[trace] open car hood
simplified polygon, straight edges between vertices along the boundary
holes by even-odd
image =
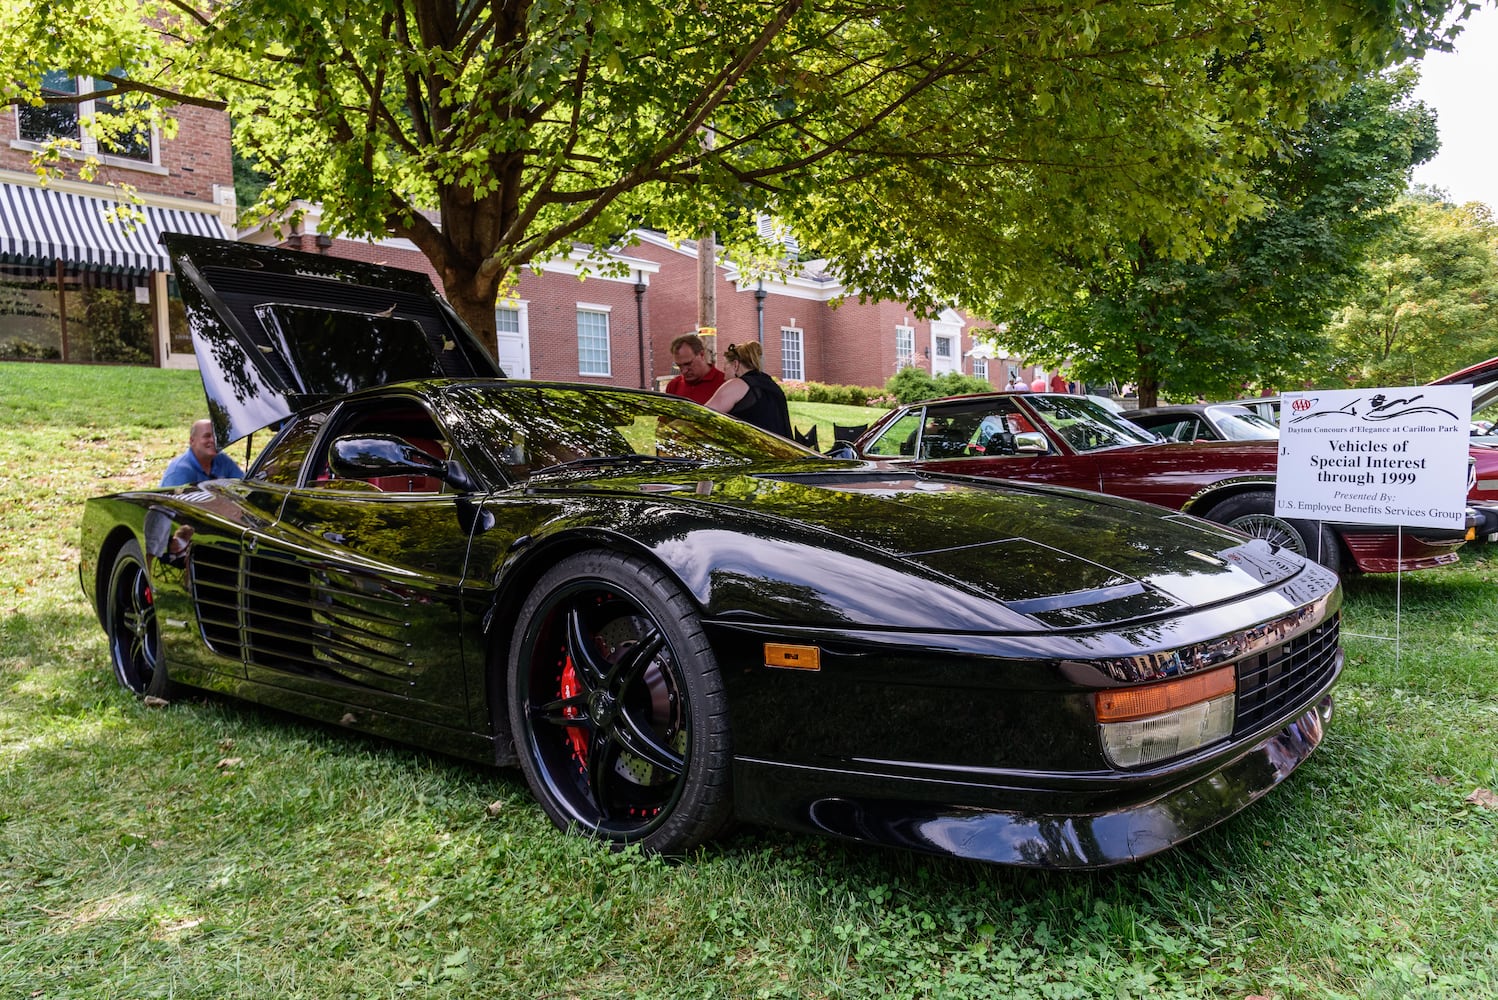
[[[172,233],[162,236],[177,274],[210,413],[221,445],[278,422],[298,411],[355,390],[423,377],[501,377],[505,374],[422,273],[335,258]]]

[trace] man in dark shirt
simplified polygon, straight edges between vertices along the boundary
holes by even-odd
[[[725,380],[724,372],[712,365],[707,356],[705,344],[696,333],[676,337],[671,344],[673,359],[680,373],[668,382],[665,391],[670,394],[681,396],[705,405]]]

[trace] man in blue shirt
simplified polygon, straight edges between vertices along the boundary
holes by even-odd
[[[243,478],[243,471],[232,459],[218,451],[215,434],[210,420],[204,419],[195,422],[191,428],[188,451],[174,459],[167,468],[161,482],[162,487],[185,485],[194,485],[209,479]]]

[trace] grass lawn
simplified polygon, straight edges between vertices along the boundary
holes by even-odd
[[[835,425],[854,426],[871,424],[889,412],[885,409],[799,401],[790,401],[788,405],[793,428],[804,433],[815,427],[817,431],[818,450],[824,452],[829,450],[835,440]]]
[[[1347,584],[1346,631],[1401,639],[1347,638],[1348,664],[1325,745],[1284,785],[1236,818],[1166,855],[1108,873],[1017,872],[750,828],[674,864],[556,833],[517,776],[326,729],[234,702],[190,698],[149,709],[114,685],[100,629],[78,590],[76,520],[87,495],[153,485],[204,405],[195,373],[0,362],[0,998],[618,998],[1350,998],[1498,998],[1498,813],[1487,790],[1498,789],[1498,552],[1471,551],[1457,568]]]

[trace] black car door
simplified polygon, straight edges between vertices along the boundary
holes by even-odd
[[[484,694],[467,690],[463,672],[464,626],[460,596],[469,533],[458,513],[459,496],[436,479],[423,477],[382,477],[365,480],[338,479],[328,472],[326,457],[331,440],[346,433],[394,433],[445,459],[448,444],[431,417],[413,398],[347,403],[330,417],[295,486],[288,491],[275,524],[246,534],[243,558],[245,656],[248,679],[363,708],[466,729],[469,698]]]

